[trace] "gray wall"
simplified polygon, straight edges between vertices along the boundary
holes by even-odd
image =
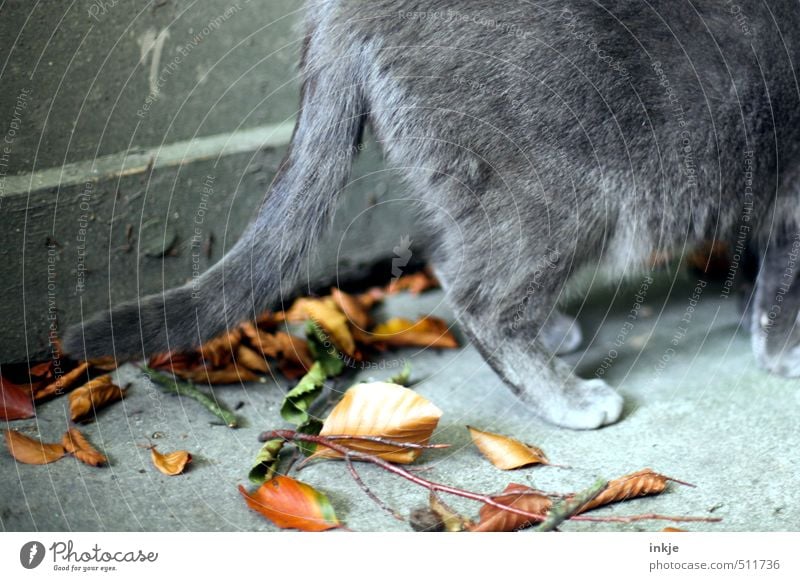
[[[4,223],[0,236],[0,363],[29,358],[46,351],[51,318],[58,329],[112,303],[189,280],[196,268],[207,269],[240,234],[269,185],[286,146],[297,106],[297,64],[302,36],[299,1],[290,0],[120,1],[37,2],[7,1],[0,13],[0,84],[0,215]],[[403,235],[419,239],[408,201],[391,202],[404,195],[403,189],[383,167],[378,148],[369,140],[337,216],[333,233],[321,245],[309,278],[312,285],[356,276],[377,260],[389,258]],[[193,251],[191,237],[197,233],[199,244]]]

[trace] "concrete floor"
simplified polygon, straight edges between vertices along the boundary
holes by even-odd
[[[613,478],[646,467],[695,484],[697,488],[674,486],[662,496],[628,502],[596,514],[632,514],[650,512],[679,515],[711,515],[723,517],[722,523],[677,525],[690,530],[737,531],[800,531],[800,507],[796,492],[800,484],[799,435],[800,382],[771,377],[756,368],[735,302],[708,286],[693,313],[690,302],[695,281],[683,280],[678,289],[650,288],[634,327],[624,325],[636,300],[636,286],[617,296],[607,315],[607,298],[595,297],[581,308],[586,350],[567,358],[587,377],[614,359],[604,375],[628,400],[624,418],[617,424],[594,432],[574,432],[551,427],[527,413],[470,345],[456,351],[432,352],[403,351],[387,355],[386,370],[363,370],[357,377],[386,378],[395,372],[401,356],[412,363],[416,389],[445,411],[433,441],[453,443],[451,449],[426,452],[420,460],[428,478],[484,492],[500,491],[511,480],[547,490],[568,491],[585,487],[599,477]],[[247,484],[247,472],[259,445],[256,438],[263,429],[284,427],[277,411],[286,385],[247,384],[217,388],[217,396],[232,408],[244,402],[238,413],[246,425],[234,431],[214,423],[196,402],[165,395],[148,387],[132,366],[119,369],[120,382],[133,382],[126,400],[103,411],[97,422],[84,428],[90,440],[110,456],[112,466],[98,470],[68,458],[47,466],[17,465],[5,450],[0,451],[0,524],[4,530],[134,530],[161,531],[272,530],[270,523],[247,509],[236,488]],[[354,531],[410,530],[377,508],[350,479],[342,462],[324,462],[306,467],[298,477],[328,493],[339,517]],[[544,448],[553,462],[573,468],[537,467],[504,473],[491,467],[470,444],[465,424],[512,435]],[[361,476],[384,501],[404,513],[426,502],[427,492],[372,466],[363,466]],[[13,427],[56,441],[67,427],[66,397],[41,406],[37,420],[15,422]],[[384,314],[412,316],[432,312],[452,321],[438,290],[419,297],[395,296],[382,307]],[[188,449],[195,459],[185,476],[167,477],[154,470],[146,446],[150,440],[162,450]],[[630,525],[567,523],[564,530],[659,530],[670,523],[655,521]],[[480,506],[456,499],[451,504],[474,516]],[[339,380],[336,387],[343,390],[355,379]]]

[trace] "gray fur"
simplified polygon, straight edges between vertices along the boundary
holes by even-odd
[[[433,261],[462,327],[500,376],[534,411],[551,422],[573,428],[594,428],[619,420],[623,399],[601,379],[581,380],[552,353],[576,338],[555,307],[576,271],[634,276],[645,271],[653,251],[685,249],[709,237],[743,243],[766,265],[757,275],[754,322],[770,309],[775,277],[787,259],[786,242],[799,232],[800,112],[795,66],[800,57],[796,40],[800,17],[795,1],[744,3],[736,13],[731,2],[716,0],[495,1],[491,0],[331,0],[310,6],[301,113],[289,154],[255,221],[230,253],[203,277],[198,299],[185,287],[116,308],[68,332],[64,348],[75,357],[114,353],[126,358],[192,345],[273,304],[293,287],[312,244],[334,210],[338,190],[345,184],[363,122],[368,118],[391,165],[403,170],[409,183],[430,201],[423,212],[439,239]],[[800,375],[795,327],[800,300],[785,300],[777,322],[753,335],[759,361],[773,372]],[[788,295],[800,297],[800,285],[791,284]]]

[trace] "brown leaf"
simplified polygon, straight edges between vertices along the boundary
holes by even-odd
[[[368,311],[372,309],[374,305],[384,300],[386,293],[381,287],[372,287],[366,291],[355,296],[362,308]]]
[[[194,369],[198,363],[198,355],[194,353],[178,352],[173,351],[155,355],[150,358],[148,362],[148,367],[158,370],[167,370],[177,374]]]
[[[549,498],[527,486],[519,484],[511,483],[506,488],[502,494],[492,497],[493,500],[506,506],[510,506],[530,513],[544,517],[552,507],[552,502]],[[479,523],[470,529],[474,532],[494,532],[515,531],[538,523],[539,521],[489,505],[484,504],[479,512],[480,518]]]
[[[326,495],[304,483],[283,475],[275,475],[272,479],[266,482],[254,492],[248,493],[243,486],[238,487],[249,508],[258,512],[279,527],[315,532],[337,528],[341,526]]]
[[[88,441],[84,435],[77,428],[71,428],[62,436],[62,444],[66,452],[73,455],[79,460],[84,463],[96,467],[106,465],[108,461],[107,457],[94,448]]]
[[[220,369],[211,369],[200,366],[188,371],[179,372],[180,377],[187,379],[195,383],[209,384],[214,385],[225,385],[258,380],[259,376],[243,366],[238,366],[234,362]]]
[[[255,322],[258,327],[268,329],[272,329],[285,320],[285,315],[282,311],[275,313],[269,311],[265,311],[257,317]]]
[[[120,387],[112,383],[110,375],[104,375],[90,381],[72,392],[69,397],[70,412],[72,421],[81,422],[91,420],[94,416],[96,411],[123,398],[124,392]]]
[[[5,437],[6,445],[13,457],[19,462],[27,464],[33,464],[40,465],[45,464],[59,460],[65,455],[65,451],[62,445],[57,443],[45,444],[37,440],[31,438],[17,431],[11,430],[5,430]]]
[[[88,361],[89,366],[96,369],[103,371],[109,372],[113,371],[118,368],[119,364],[116,359],[112,356],[107,356],[99,358]]]
[[[437,288],[439,284],[435,277],[426,269],[418,272],[402,276],[395,280],[386,287],[387,294],[394,294],[404,290],[408,290],[413,294],[419,294],[431,288]]]
[[[666,527],[661,530],[661,532],[690,532],[686,530],[681,528],[673,527]]]
[[[236,363],[255,372],[262,373],[267,373],[269,370],[269,366],[263,356],[245,345],[241,344],[236,349],[236,354],[235,359]]]
[[[367,329],[371,324],[371,318],[369,314],[369,309],[365,307],[361,300],[357,297],[352,296],[336,288],[331,288],[331,295],[332,299],[351,324],[362,329]]]
[[[151,449],[151,455],[152,461],[156,468],[165,475],[172,476],[180,474],[184,471],[186,465],[191,462],[192,458],[191,454],[184,450],[180,450],[165,454],[160,453],[154,448]]]
[[[349,389],[324,422],[320,435],[348,435],[375,436],[406,443],[427,444],[442,414],[441,410],[429,401],[413,391],[395,384],[376,382],[360,384]],[[421,453],[421,449],[407,449],[376,442],[348,440],[338,442],[351,449],[375,455],[392,462],[401,463],[412,463]],[[313,457],[340,458],[341,453],[319,446]]]
[[[89,368],[89,364],[84,362],[69,372],[58,377],[48,385],[34,393],[34,398],[37,403],[54,396],[60,396],[74,388],[87,378],[87,372]]]
[[[637,497],[660,494],[666,490],[667,485],[671,478],[657,473],[649,468],[610,481],[606,489],[590,502],[583,506],[576,514],[588,511],[610,503],[618,502]]]
[[[287,314],[287,320],[295,322],[311,319],[315,322],[325,331],[338,350],[350,356],[355,354],[355,343],[349,326],[347,317],[341,311],[331,296],[320,298],[301,298],[296,300]]]
[[[284,332],[279,332],[272,334],[262,331],[250,323],[242,325],[242,330],[255,349],[261,352],[264,356],[279,360],[282,366],[303,368],[303,373],[313,365],[313,360],[305,340],[288,334]]]
[[[0,375],[0,420],[8,421],[28,418],[33,417],[35,413],[31,392],[23,387],[13,383]]]
[[[473,442],[487,459],[496,467],[503,470],[509,470],[534,464],[545,464],[549,462],[544,452],[539,448],[499,434],[482,431],[467,425]]]
[[[458,343],[445,321],[432,316],[427,316],[415,322],[404,318],[393,318],[386,322],[379,325],[372,331],[371,342],[379,342],[392,347],[417,347],[458,348]]]
[[[242,333],[241,329],[238,328],[212,339],[199,347],[199,351],[202,358],[214,367],[221,367],[227,365],[232,359],[232,355],[241,341]]]

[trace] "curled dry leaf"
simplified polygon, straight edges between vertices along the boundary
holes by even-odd
[[[165,454],[159,453],[154,446],[151,450],[151,455],[152,461],[156,468],[165,475],[172,476],[180,474],[184,471],[186,465],[191,462],[192,456],[188,451],[180,450]]]
[[[393,318],[388,321],[377,326],[370,335],[370,342],[378,342],[388,346],[399,347],[421,347],[458,348],[458,343],[445,321],[432,316],[426,316],[416,322],[402,318]]]
[[[369,308],[364,306],[361,300],[357,297],[352,296],[334,287],[331,290],[331,296],[334,302],[352,325],[362,329],[367,329],[371,324],[371,318],[369,314]]]
[[[643,496],[660,494],[665,491],[669,481],[673,479],[655,472],[650,467],[610,481],[606,489],[590,502],[583,506],[578,512],[585,512],[609,504]]]
[[[253,381],[257,381],[260,377],[249,369],[243,366],[238,366],[234,363],[229,363],[227,366],[217,369],[206,368],[202,366],[187,372],[179,373],[181,377],[197,383],[216,385],[220,384],[224,385],[242,382]]]
[[[324,422],[320,435],[374,436],[406,443],[426,445],[442,414],[441,410],[425,398],[407,388],[391,383],[376,382],[357,385],[349,389]],[[375,455],[392,462],[401,463],[412,463],[421,453],[422,449],[405,449],[383,443],[354,440],[340,440],[341,445],[358,451]],[[320,446],[313,457],[337,458],[342,456],[337,452]]]
[[[67,373],[55,378],[53,381],[41,389],[35,391],[34,396],[35,401],[39,402],[52,397],[62,395],[80,384],[81,381],[86,379],[89,367],[88,363],[84,362]]]
[[[344,353],[351,356],[355,354],[355,342],[348,323],[348,319],[339,308],[331,296],[320,298],[298,298],[287,313],[287,321],[298,322],[311,319],[321,327],[336,347]]]
[[[437,288],[439,284],[435,277],[426,269],[425,270],[402,276],[390,283],[386,288],[386,294],[394,294],[403,290],[407,290],[414,294],[418,294],[432,288]]]
[[[239,328],[214,338],[199,347],[199,351],[202,358],[208,362],[214,367],[221,367],[226,365],[232,360],[232,356],[241,341],[242,332]]]
[[[6,379],[0,374],[0,420],[8,421],[33,417],[35,414],[33,402],[30,391]]]
[[[661,530],[661,532],[690,532],[686,530],[681,528],[675,527],[666,527]]]
[[[5,430],[5,439],[6,445],[13,457],[19,462],[27,464],[33,464],[40,465],[50,463],[61,459],[66,453],[63,446],[58,443],[46,444],[13,430]]]
[[[88,361],[89,366],[95,369],[103,371],[109,372],[113,371],[118,368],[119,364],[117,360],[112,356],[106,356],[98,358]]]
[[[258,353],[245,345],[241,344],[236,348],[235,360],[237,364],[242,366],[254,372],[261,373],[266,373],[269,371],[269,367],[263,355]]]
[[[197,355],[191,353],[179,352],[169,352],[155,355],[148,360],[148,367],[159,370],[168,370],[178,375],[182,375],[184,372],[191,371],[197,364]]]
[[[492,497],[494,501],[504,505],[513,507],[543,517],[552,509],[552,501],[546,496],[525,485],[511,483],[506,488],[503,493]],[[518,514],[506,511],[493,506],[484,504],[479,512],[480,518],[479,523],[470,529],[474,532],[500,532],[515,531],[536,524],[541,521]]]
[[[108,463],[107,457],[94,448],[80,431],[75,428],[70,428],[62,438],[62,444],[67,453],[74,455],[80,461],[92,466],[102,466]]]
[[[306,484],[286,476],[276,475],[256,490],[249,494],[243,486],[238,487],[249,508],[259,513],[279,527],[316,532],[340,527],[341,525],[326,495]]]
[[[72,392],[69,397],[70,412],[72,421],[81,422],[90,420],[94,415],[96,411],[123,398],[124,392],[120,387],[112,383],[110,375],[104,375],[90,381]]]
[[[496,467],[503,470],[509,470],[534,464],[547,464],[548,460],[545,454],[540,448],[523,443],[515,439],[498,434],[479,430],[471,426],[467,426],[473,442],[487,459]]]

